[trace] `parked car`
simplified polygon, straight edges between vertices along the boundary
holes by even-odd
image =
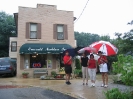
[[[12,59],[8,57],[3,57],[5,58],[0,58],[0,75],[5,75],[9,74],[11,76],[15,76],[16,74],[17,67],[16,64],[16,60],[14,59]]]

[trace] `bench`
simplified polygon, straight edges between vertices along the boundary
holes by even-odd
[[[48,71],[43,69],[37,69],[39,70],[34,70],[33,73],[34,79],[35,77],[35,75],[40,74],[47,74],[48,76]]]

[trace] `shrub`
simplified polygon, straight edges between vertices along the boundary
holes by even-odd
[[[23,72],[22,75],[28,75],[30,73],[26,72]]]
[[[80,60],[76,58],[75,61],[76,70],[77,69],[81,69],[81,65]]]
[[[81,69],[75,69],[74,72],[74,74],[80,75],[79,74],[81,71]]]
[[[133,80],[133,75],[132,77],[133,73],[133,57],[129,55],[128,56],[120,55],[118,57],[118,61],[113,63],[113,73],[117,74],[121,74],[120,79],[121,77],[121,79],[124,84],[133,86],[133,82],[132,84]]]
[[[112,88],[114,89],[109,90],[106,92],[104,92],[104,96],[105,94],[106,99],[133,99],[133,98],[132,98],[133,96],[132,92],[128,91],[122,92],[117,88]]]
[[[56,75],[56,72],[55,71],[51,71],[51,75],[54,76]]]

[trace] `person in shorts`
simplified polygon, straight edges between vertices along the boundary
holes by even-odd
[[[66,51],[65,56],[63,58],[64,63],[65,67],[66,79],[66,84],[68,85],[72,84],[70,82],[70,78],[72,71],[72,66],[71,68],[72,61],[72,57],[70,56],[68,51]]]
[[[102,75],[102,77],[103,83],[101,87],[106,87],[104,88],[108,87],[108,72],[107,61],[108,63],[106,56],[102,55],[102,52],[100,50],[98,53],[99,57],[100,56],[98,60],[98,63],[100,71]]]

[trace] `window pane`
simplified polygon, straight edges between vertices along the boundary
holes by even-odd
[[[12,46],[12,51],[16,51],[16,47]]]
[[[16,42],[12,42],[12,46],[16,46]]]
[[[64,39],[64,35],[63,32],[61,33],[57,33],[58,35],[57,34],[57,39]]]
[[[57,25],[57,32],[63,32],[63,25]]]
[[[30,38],[37,38],[37,33],[32,31],[30,33]]]
[[[47,60],[46,62],[47,58],[47,55],[45,54],[37,54],[39,55],[35,54],[30,54],[30,68],[47,68]]]
[[[37,31],[37,24],[30,24],[30,31]]]
[[[17,42],[11,42],[11,51],[17,51]]]

